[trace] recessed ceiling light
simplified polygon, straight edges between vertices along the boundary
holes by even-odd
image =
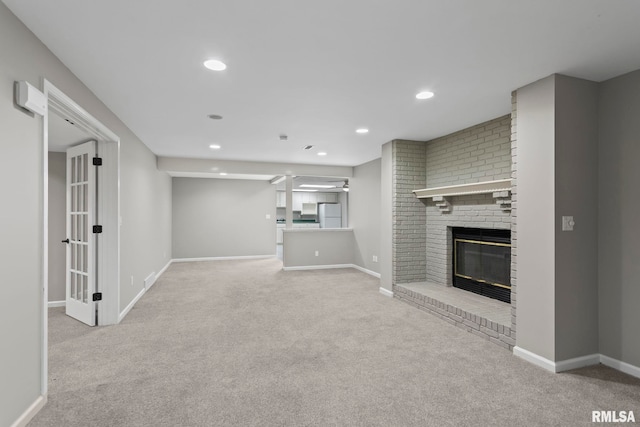
[[[210,59],[204,62],[204,66],[209,69],[215,71],[221,71],[226,69],[227,68],[226,64],[219,60],[214,59]]]
[[[228,174],[224,172],[220,172],[219,175],[221,176],[225,176]]]
[[[213,114],[209,114],[207,117],[213,120],[221,120],[223,117],[221,115]]]
[[[294,189],[291,191],[296,192],[316,192],[319,190],[307,189]]]
[[[321,185],[307,184],[303,184],[298,187],[313,188],[320,188],[325,189],[336,188],[336,186],[332,185]]]
[[[208,146],[210,147],[208,148],[215,150],[221,149],[221,146],[217,144],[212,144]]]
[[[325,156],[328,154],[325,152],[318,152],[317,155],[320,156]]]
[[[416,98],[419,99],[428,99],[433,97],[434,95],[434,93],[429,91],[424,91],[417,94],[416,93]]]
[[[360,134],[365,134],[369,132],[369,129],[365,128],[360,128],[355,131]]]

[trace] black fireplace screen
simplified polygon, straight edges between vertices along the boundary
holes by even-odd
[[[511,255],[510,232],[502,230],[460,229],[454,229],[453,238],[454,247],[453,256],[453,285],[457,287],[510,303],[510,283]]]

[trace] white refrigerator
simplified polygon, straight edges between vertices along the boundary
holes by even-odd
[[[318,206],[318,215],[320,224],[320,228],[342,228],[342,221],[341,217],[342,215],[341,204],[337,203],[320,203]]]

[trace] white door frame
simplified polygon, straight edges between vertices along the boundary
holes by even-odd
[[[103,296],[98,313],[98,325],[117,324],[119,315],[120,263],[120,138],[45,78],[43,84],[43,92],[47,100],[47,109],[43,121],[43,223],[42,278],[43,284],[42,317],[42,347],[41,374],[42,394],[46,396],[48,388],[48,228],[48,125],[50,111],[72,121],[77,126],[98,140],[98,155],[103,158],[103,165],[98,170],[98,219],[104,230],[98,240],[98,292],[102,292]]]

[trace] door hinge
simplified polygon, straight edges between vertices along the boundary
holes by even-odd
[[[103,159],[100,157],[95,157],[91,160],[93,160],[93,165],[96,166],[102,166],[103,162]]]
[[[94,225],[93,228],[93,233],[96,234],[102,233],[103,229],[104,228],[100,225]]]
[[[100,292],[96,292],[98,293],[93,293],[92,298],[93,301],[101,301],[102,299],[102,293]]]

